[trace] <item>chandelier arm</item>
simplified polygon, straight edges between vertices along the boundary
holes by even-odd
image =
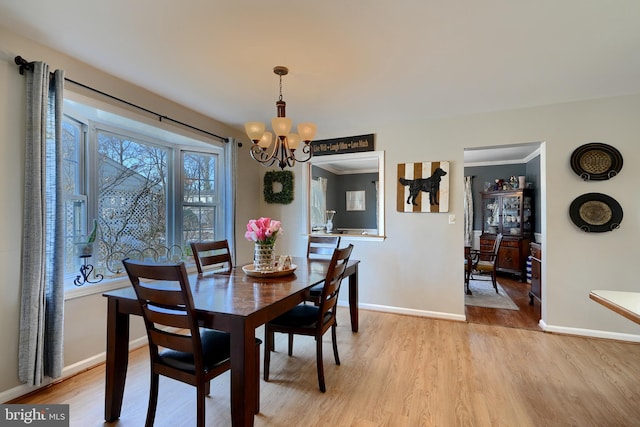
[[[250,149],[250,154],[252,158],[267,167],[272,165],[276,160],[274,153],[268,154],[266,150],[264,150],[256,144],[253,144]]]
[[[311,144],[303,143],[301,149],[297,149],[292,152],[292,156],[296,161],[301,162],[306,162],[313,156]],[[300,158],[296,156],[296,152],[297,153],[301,151],[306,156],[300,157]]]

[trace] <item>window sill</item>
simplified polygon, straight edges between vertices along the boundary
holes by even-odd
[[[125,274],[121,276],[107,279],[100,283],[85,285],[79,287],[65,284],[64,300],[65,301],[96,294],[101,294],[106,292],[131,286],[129,279]],[[188,274],[191,274],[197,272],[195,264],[187,264],[186,266]]]
[[[340,236],[341,240],[343,241],[347,240],[352,241],[384,241],[386,237],[382,235],[366,234],[359,234],[337,233],[332,233],[312,232],[311,235],[318,236]]]

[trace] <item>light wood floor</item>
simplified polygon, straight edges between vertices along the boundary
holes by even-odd
[[[342,365],[334,366],[329,333],[324,339],[327,392],[323,394],[318,391],[315,367],[315,347],[312,337],[296,337],[293,358],[286,355],[286,336],[276,334],[276,353],[272,354],[271,382],[261,382],[261,413],[256,416],[256,426],[408,426],[631,426],[640,423],[640,345],[559,335],[529,330],[423,318],[361,310],[360,333],[350,332],[347,310],[341,308],[339,314],[338,341]],[[102,365],[13,403],[69,403],[71,426],[84,427],[103,426],[104,369]],[[148,392],[148,359],[146,347],[132,352],[121,419],[112,425],[123,427],[144,426]],[[195,389],[162,377],[156,426],[195,426]],[[207,426],[230,426],[229,373],[212,381],[211,396],[207,400]]]

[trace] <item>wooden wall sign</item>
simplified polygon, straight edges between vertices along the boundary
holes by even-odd
[[[340,154],[374,151],[374,134],[369,134],[367,135],[363,135],[339,138],[313,141],[311,143],[314,156]]]
[[[449,200],[449,180],[450,162],[446,161],[435,161],[433,162],[410,163],[398,164],[397,197],[397,212],[448,212]]]

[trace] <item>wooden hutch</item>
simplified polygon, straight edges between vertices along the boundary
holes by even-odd
[[[509,190],[486,191],[481,193],[483,218],[482,234],[480,238],[480,250],[491,252],[497,233],[503,233],[501,248],[498,255],[497,271],[518,275],[522,281],[526,281],[526,262],[530,249],[530,244],[533,239],[534,219],[533,193],[531,189],[515,189]]]

